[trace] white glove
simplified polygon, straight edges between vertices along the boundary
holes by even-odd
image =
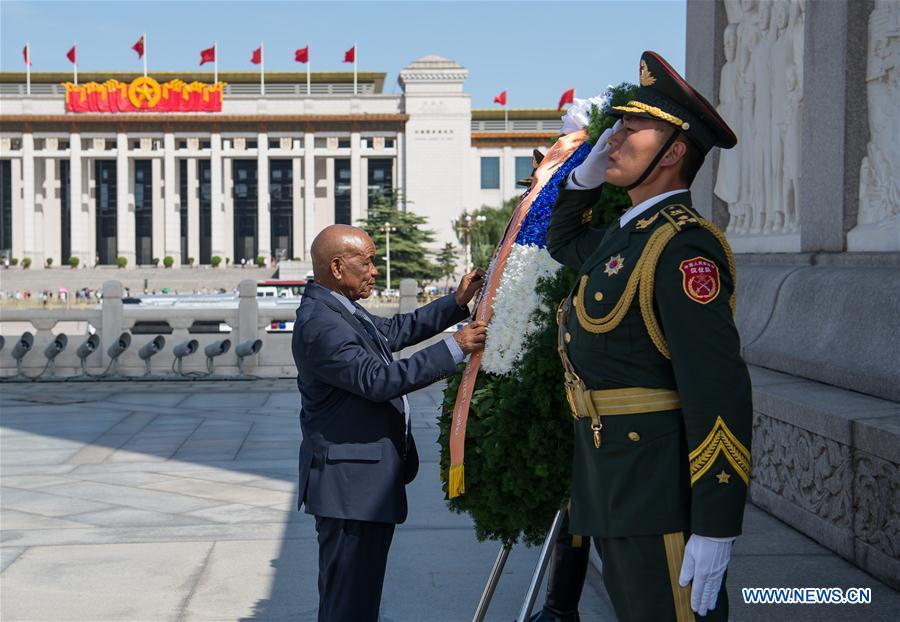
[[[722,581],[730,559],[734,538],[710,538],[693,534],[687,542],[679,580],[680,587],[685,587],[693,580],[691,592],[691,606],[694,611],[703,617],[709,611],[715,608]]]
[[[592,189],[598,187],[604,183],[606,170],[608,162],[608,155],[611,147],[608,143],[609,138],[619,130],[622,124],[621,118],[614,125],[603,132],[584,161],[574,169],[567,185],[570,188]]]

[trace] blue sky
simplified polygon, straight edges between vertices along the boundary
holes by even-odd
[[[22,48],[27,40],[31,45],[33,71],[71,71],[65,53],[77,40],[79,71],[138,70],[142,67],[131,47],[143,31],[148,33],[149,71],[197,70],[200,50],[219,41],[219,71],[251,71],[257,68],[249,62],[251,51],[264,41],[266,71],[306,71],[303,65],[293,62],[293,50],[310,43],[312,70],[350,70],[353,66],[341,63],[344,51],[358,41],[360,71],[386,71],[385,92],[398,92],[397,74],[408,62],[430,53],[454,59],[470,71],[465,87],[475,108],[491,108],[494,95],[508,89],[510,107],[555,107],[562,91],[575,86],[577,97],[588,97],[624,80],[637,82],[639,54],[647,48],[659,52],[680,72],[684,69],[686,0],[563,2],[498,1],[492,2],[263,2],[231,1],[155,2],[1,1],[0,6],[0,71],[23,71]]]

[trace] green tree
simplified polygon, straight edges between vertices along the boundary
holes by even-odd
[[[454,277],[458,257],[456,249],[452,243],[447,242],[441,250],[436,255],[436,261],[440,272],[440,276],[445,279],[445,287],[449,287],[449,281]]]
[[[452,222],[460,245],[465,246],[467,233],[461,225],[465,224],[466,215],[470,217],[471,223],[471,252],[473,265],[483,269],[487,269],[495,248],[502,237],[512,213],[519,201],[517,196],[506,201],[499,207],[484,205],[470,212],[465,212],[457,219]]]
[[[399,210],[395,196],[387,196],[379,193],[373,196],[373,203],[369,206],[367,219],[359,221],[359,226],[369,234],[376,246],[376,265],[378,272],[376,287],[386,288],[386,234],[383,226],[389,222],[392,229],[390,236],[390,251],[392,286],[396,286],[400,279],[412,278],[421,284],[441,278],[441,269],[428,258],[429,248],[434,242],[434,231],[424,228],[427,218],[410,211]]]

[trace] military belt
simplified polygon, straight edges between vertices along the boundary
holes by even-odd
[[[592,390],[587,388],[576,372],[567,354],[564,337],[571,296],[567,296],[560,305],[557,312],[558,334],[558,352],[564,368],[564,382],[567,399],[573,416],[577,419],[590,418],[595,447],[600,448],[601,416],[612,416],[651,413],[680,409],[680,398],[677,391],[669,389],[633,387],[618,389]]]

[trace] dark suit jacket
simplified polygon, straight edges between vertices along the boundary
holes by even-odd
[[[328,517],[402,524],[408,512],[404,485],[413,480],[418,468],[418,456],[411,432],[407,435],[402,396],[430,384],[456,371],[456,366],[446,344],[441,341],[406,358],[387,364],[361,323],[324,287],[314,283],[308,285],[297,311],[292,346],[302,400],[300,419],[302,435],[299,463],[299,504],[305,504],[307,513]],[[395,352],[435,335],[469,315],[468,309],[457,305],[454,296],[446,296],[409,314],[399,314],[389,319],[368,315],[387,341],[388,350]]]

